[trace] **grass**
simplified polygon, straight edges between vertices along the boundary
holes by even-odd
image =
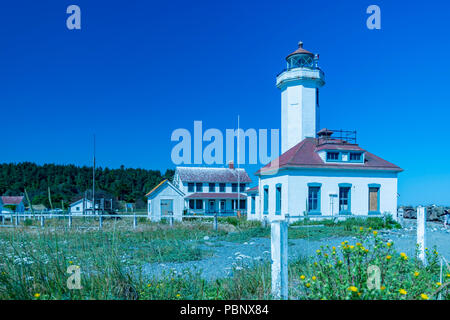
[[[173,227],[163,223],[140,222],[137,229],[133,230],[128,220],[105,220],[103,230],[97,231],[94,220],[87,225],[69,230],[57,220],[49,221],[44,229],[34,226],[0,229],[0,299],[270,299],[270,265],[266,263],[255,264],[250,268],[243,266],[234,270],[232,277],[210,281],[202,279],[201,274],[189,271],[168,273],[150,278],[142,273],[142,266],[147,263],[195,261],[210,256],[213,252],[199,248],[207,235],[213,240],[242,242],[254,237],[270,237],[270,229],[261,227],[260,223],[238,219],[224,218],[219,220],[219,231],[212,230],[212,221],[198,221],[175,223]],[[436,252],[429,252],[430,264],[425,269],[412,258],[406,260],[390,246],[378,239],[367,239],[374,228],[396,228],[395,223],[377,218],[365,219],[350,219],[345,222],[321,221],[304,221],[294,224],[289,230],[290,238],[307,238],[316,239],[333,236],[359,236],[361,244],[344,243],[338,249],[324,248],[314,257],[289,262],[290,299],[418,299],[422,293],[435,300],[439,274]],[[377,264],[382,268],[385,291],[369,291],[365,286],[367,268],[368,264]],[[69,290],[67,286],[67,268],[72,265],[80,265],[82,290]],[[443,291],[445,299],[450,299],[448,291]],[[356,286],[358,294],[348,288]],[[408,292],[404,295],[399,292],[400,288]],[[392,259],[387,262],[386,255],[391,255]]]

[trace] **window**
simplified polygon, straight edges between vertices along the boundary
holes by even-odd
[[[188,183],[188,192],[194,192],[194,183]]]
[[[267,214],[268,212],[268,202],[269,192],[269,188],[268,186],[264,186],[264,214]]]
[[[244,199],[240,199],[239,204],[239,209],[241,209],[245,210],[246,208],[246,200]]]
[[[225,200],[220,200],[220,205],[219,207],[221,212],[224,212],[226,207],[225,206],[226,203]]]
[[[244,183],[245,184],[240,184],[240,192],[245,192],[246,184]]]
[[[369,184],[369,214],[378,214],[380,211],[380,203],[379,205],[380,197],[380,185],[378,184]]]
[[[254,214],[255,214],[256,196],[255,198],[254,194],[252,197],[251,195],[251,213]]]
[[[277,184],[276,187],[276,214],[281,214],[281,184]]]
[[[195,200],[191,199],[189,201],[189,209],[195,209]]]
[[[196,209],[203,209],[203,200],[196,200]]]
[[[327,161],[339,160],[339,153],[337,152],[327,152]]]
[[[76,207],[76,211],[80,211],[80,207]]]
[[[196,192],[202,192],[203,190],[203,184],[201,183],[196,183]]]
[[[209,192],[215,192],[215,183],[209,183]]]
[[[236,183],[232,183],[232,192],[237,192],[237,188],[238,184]]]
[[[225,185],[226,187],[225,183],[220,183],[219,186],[219,191],[221,192],[225,192]]]
[[[309,185],[308,190],[308,212],[320,212],[320,186]]]
[[[350,161],[361,161],[361,153],[350,153]]]
[[[350,207],[351,202],[350,195],[351,186],[340,186],[339,189],[339,213],[344,214],[352,213],[351,212],[351,205]]]

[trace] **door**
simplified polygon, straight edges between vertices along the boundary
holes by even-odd
[[[161,216],[172,216],[173,214],[173,199],[161,199]]]
[[[226,204],[225,200],[221,200],[220,203],[220,212],[225,212],[226,210],[225,204]]]
[[[215,204],[215,200],[209,200],[209,212],[214,213],[216,211]]]
[[[379,212],[379,198],[378,200],[379,195],[378,188],[369,187],[369,212]]]

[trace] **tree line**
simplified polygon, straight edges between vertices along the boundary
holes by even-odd
[[[14,196],[19,195],[25,195],[25,189],[32,204],[42,204],[50,208],[50,198],[54,208],[66,207],[74,200],[81,197],[87,192],[91,193],[92,187],[92,167],[84,166],[47,164],[41,165],[29,162],[11,163],[0,164],[0,195]],[[164,179],[172,179],[175,171],[168,168],[163,176],[159,170],[153,170],[126,168],[122,165],[119,169],[113,169],[98,167],[95,172],[96,193],[112,197],[116,200],[135,203],[140,206],[145,205],[145,194]],[[51,197],[47,194],[49,189]]]

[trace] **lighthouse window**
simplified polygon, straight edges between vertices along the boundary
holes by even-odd
[[[338,160],[339,158],[339,153],[337,152],[327,152],[327,160]]]

